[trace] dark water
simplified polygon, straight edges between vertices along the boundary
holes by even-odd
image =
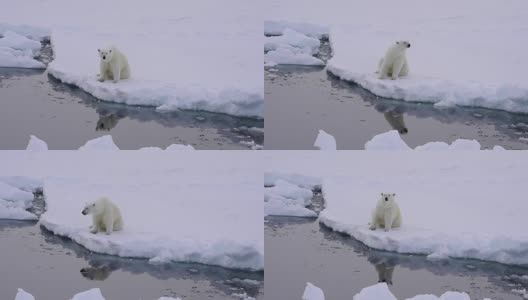
[[[528,149],[528,142],[518,138],[528,137],[528,115],[516,114],[495,110],[459,107],[447,109],[438,109],[427,103],[415,103],[379,98],[357,85],[337,79],[321,67],[281,65],[265,70],[265,104],[266,134],[265,149],[314,149],[313,144],[320,128],[335,136],[338,149],[363,150],[366,142],[376,135],[396,128],[401,132],[407,131],[402,137],[408,145],[414,147],[433,141],[451,142],[459,138],[474,139],[480,142],[483,147],[488,148],[499,145],[507,149]]]
[[[163,296],[179,297],[183,299],[235,299],[231,293],[245,293],[258,299],[263,299],[263,273],[227,269],[219,267],[187,263],[174,263],[158,265],[149,264],[147,260],[139,259],[130,259],[98,254],[89,251],[68,239],[56,236],[32,222],[0,220],[0,243],[1,247],[0,266],[1,273],[0,288],[0,299],[10,300],[14,298],[19,287],[33,294],[37,300],[48,300],[69,299],[75,294],[95,287],[100,288],[104,297],[108,300],[130,300],[134,299],[153,300]],[[237,279],[249,279],[259,281],[255,284],[241,282]]]
[[[227,115],[197,111],[158,112],[152,107],[139,107],[101,101],[75,87],[61,83],[42,70],[33,70],[10,68],[0,68],[0,142],[0,149],[9,150],[26,148],[30,135],[35,135],[47,142],[50,149],[77,149],[87,141],[110,133],[120,149],[131,150],[149,146],[165,147],[175,143],[191,144],[197,149],[249,149],[241,141],[248,142],[255,141],[258,145],[263,143],[263,120],[236,117]],[[260,130],[247,130],[253,127],[260,128]]]
[[[495,300],[520,300],[520,296],[512,293],[511,289],[528,288],[528,281],[504,277],[512,275],[528,275],[528,268],[474,260],[454,259],[438,262],[429,261],[423,255],[405,255],[372,249],[346,235],[333,231],[320,223],[314,218],[276,217],[268,217],[265,224],[265,283],[265,291],[266,299],[281,300],[300,299],[307,281],[323,289],[326,299],[337,300],[349,300],[363,288],[373,285],[381,281],[387,282],[392,293],[399,299],[406,299],[419,294],[434,294],[438,296],[447,291],[458,291],[468,293],[472,300],[488,297]],[[316,193],[314,207],[317,212],[323,205],[321,194]]]

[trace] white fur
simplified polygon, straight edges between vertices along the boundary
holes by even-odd
[[[388,232],[391,228],[396,228],[401,226],[402,220],[400,210],[398,205],[395,200],[395,193],[381,193],[381,196],[374,211],[372,215],[372,220],[369,227],[372,231],[382,227]]]
[[[106,48],[98,49],[100,60],[100,72],[98,76],[98,80],[102,82],[106,80],[113,80],[114,83],[116,83],[121,79],[126,79],[130,78],[130,68],[126,56],[114,46]]]
[[[400,77],[408,75],[409,71],[408,63],[406,55],[406,50],[410,47],[410,43],[406,41],[398,41],[387,49],[385,56],[380,60],[378,68],[378,73],[379,79],[384,79],[390,76],[394,80]]]
[[[110,234],[114,231],[119,231],[123,229],[123,222],[120,210],[116,205],[107,198],[103,197],[96,201],[85,206],[82,212],[83,215],[92,214],[93,223],[90,227],[90,232],[94,234],[98,232],[106,232],[106,234]]]

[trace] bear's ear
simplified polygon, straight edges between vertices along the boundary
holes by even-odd
[[[393,193],[392,196],[395,196],[397,194]]]
[[[109,51],[111,54],[112,50],[112,49],[110,49]]]
[[[385,193],[381,193],[381,196],[385,195],[383,194]]]
[[[401,42],[397,41],[396,40],[396,44],[399,44]]]
[[[101,49],[97,49],[97,50],[100,54],[101,50]]]

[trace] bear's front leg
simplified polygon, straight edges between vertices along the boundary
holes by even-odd
[[[117,83],[119,81],[121,73],[121,68],[118,66],[112,66],[113,80],[114,83]]]
[[[91,226],[90,227],[90,233],[95,234],[98,232],[97,227],[93,225]]]
[[[399,76],[401,71],[404,64],[404,59],[400,59],[402,58],[398,59],[394,62],[392,76],[391,75],[392,80],[396,80]]]
[[[384,219],[385,231],[390,231],[391,229],[394,218],[393,219],[392,213],[385,213]]]
[[[100,63],[100,71],[98,77],[97,81],[104,82],[106,76],[106,72],[105,63],[101,62]]]

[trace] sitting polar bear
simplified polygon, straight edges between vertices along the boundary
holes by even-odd
[[[386,51],[385,57],[380,60],[378,68],[378,73],[379,79],[384,79],[390,76],[394,80],[399,77],[408,75],[409,68],[406,56],[406,50],[412,45],[407,41],[398,41]]]
[[[93,224],[90,228],[90,232],[94,234],[98,232],[106,232],[106,234],[110,234],[114,231],[119,231],[123,229],[123,222],[122,218],[121,213],[118,207],[107,198],[103,197],[92,203],[86,205],[82,211],[82,215],[92,214]]]
[[[389,231],[392,227],[393,228],[401,227],[402,221],[400,210],[398,205],[395,201],[395,194],[385,193],[381,193],[381,197],[378,202],[376,207],[372,215],[372,220],[369,228],[372,230],[376,230],[377,228],[384,227],[385,231]]]
[[[114,83],[116,83],[121,79],[126,79],[130,78],[130,68],[126,56],[115,47],[113,46],[108,48],[98,49],[100,60],[100,72],[98,76],[98,80],[102,82],[106,80],[113,80]]]

